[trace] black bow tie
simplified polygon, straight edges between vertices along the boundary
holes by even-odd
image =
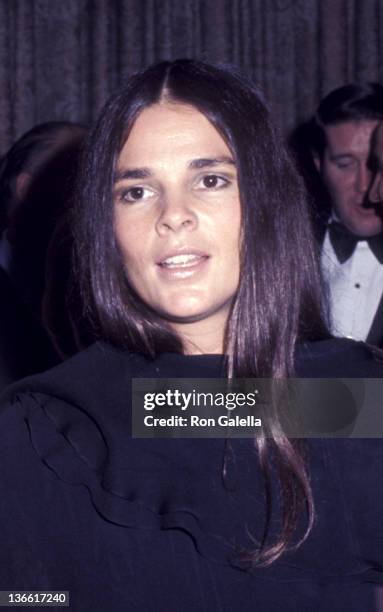
[[[348,260],[352,255],[358,242],[363,240],[367,242],[371,250],[380,263],[383,264],[383,236],[380,234],[367,238],[358,236],[353,234],[343,225],[337,222],[332,222],[328,227],[330,241],[338,259],[341,264]]]

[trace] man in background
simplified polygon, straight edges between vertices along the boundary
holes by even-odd
[[[383,86],[373,83],[370,84],[352,84],[336,89],[323,99],[311,123],[311,146],[314,162],[329,197],[331,207],[330,215],[325,228],[321,256],[322,266],[329,290],[331,322],[331,330],[336,335],[365,341],[383,347],[383,308],[379,308],[383,293],[383,225],[382,208],[376,198],[372,199],[369,195],[373,180],[371,146],[379,123],[383,118]]]

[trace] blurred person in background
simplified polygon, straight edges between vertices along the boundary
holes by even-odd
[[[0,168],[0,199],[2,226],[0,245],[1,322],[0,335],[0,358],[1,362],[0,387],[29,374],[43,370],[60,360],[42,323],[42,301],[45,288],[45,271],[48,245],[58,220],[70,206],[70,199],[81,145],[87,130],[83,126],[67,122],[49,122],[36,126],[21,137],[5,155]]]

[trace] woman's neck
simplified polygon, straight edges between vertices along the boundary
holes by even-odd
[[[191,323],[172,323],[172,327],[181,339],[184,347],[184,353],[189,355],[208,354],[221,354],[225,351],[223,350],[224,342],[224,327],[222,321],[209,319],[207,320],[196,321]]]

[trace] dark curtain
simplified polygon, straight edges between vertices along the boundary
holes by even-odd
[[[36,123],[62,119],[90,123],[96,116],[107,97],[127,75],[157,60],[187,56],[205,59],[209,61],[234,63],[260,84],[282,128],[288,130],[312,112],[321,97],[331,89],[353,80],[383,80],[383,0],[0,0],[0,153],[5,151],[16,138]]]

